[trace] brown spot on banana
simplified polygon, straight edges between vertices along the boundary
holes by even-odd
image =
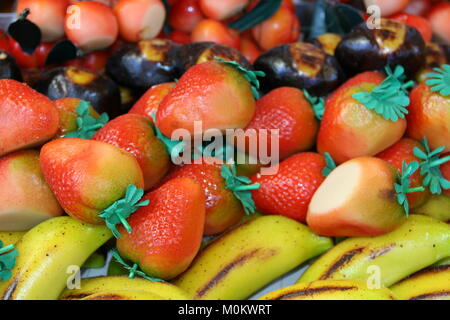
[[[357,255],[363,252],[365,248],[366,247],[360,247],[351,250],[341,255],[341,257],[336,260],[327,270],[320,278],[320,280],[324,280],[329,278],[336,272],[341,268],[347,264]]]
[[[309,288],[304,290],[292,291],[281,295],[271,300],[289,300],[289,299],[298,297],[303,296],[312,296],[319,293],[327,292],[346,291],[353,290],[357,290],[358,288],[354,286],[323,286],[325,287],[315,288]]]
[[[16,277],[11,283],[8,287],[4,292],[3,297],[2,295],[1,300],[13,300],[11,299],[16,289],[19,282],[19,277]]]
[[[388,253],[390,251],[396,247],[396,244],[394,243],[389,245],[381,248],[372,250],[370,255],[370,259],[373,260],[383,255]]]
[[[450,291],[438,291],[440,292],[436,292],[424,294],[412,297],[408,300],[444,300],[444,298],[450,297]]]
[[[258,259],[263,261],[277,254],[278,250],[272,249],[257,248],[247,252],[249,253],[242,254],[232,261],[223,267],[211,280],[200,289],[198,290],[196,295],[193,299],[197,299],[202,297],[210,290],[215,287],[219,283],[224,280],[229,273],[234,269],[252,259]]]
[[[93,298],[89,298],[89,297],[83,300],[129,300],[127,297],[116,294],[105,294],[103,295],[97,295]]]

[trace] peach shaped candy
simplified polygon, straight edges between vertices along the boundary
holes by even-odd
[[[388,76],[383,80],[378,73],[362,73],[349,80],[333,93],[326,101],[325,111],[317,139],[317,146],[319,153],[329,152],[337,163],[342,163],[356,157],[373,156],[391,146],[402,138],[406,130],[407,121],[404,119],[407,112],[406,106],[410,103],[406,89],[412,84],[411,82],[403,83],[403,68],[399,65],[393,73],[389,68],[386,69]]]
[[[128,152],[105,142],[75,138],[62,138],[50,142],[44,145],[41,150],[40,163],[44,176],[62,207],[71,216],[87,223],[100,224],[103,220],[99,215],[117,201],[125,196],[127,188],[132,184],[141,190],[144,186],[143,174],[135,157]]]
[[[39,152],[34,150],[24,150],[12,153],[0,159],[0,231],[26,231],[45,220],[62,215],[63,211],[45,180],[39,165]]]
[[[64,28],[67,38],[71,41],[78,47],[86,52],[105,49],[112,45],[116,41],[119,32],[119,28],[117,20],[112,9],[103,3],[92,1],[83,1],[72,5],[67,8],[67,14],[65,18]]]
[[[166,15],[166,11],[163,3],[159,0],[118,0],[113,9],[118,21],[120,34],[122,38],[129,42],[137,42],[141,40],[149,40],[155,38],[160,32],[163,26]]]
[[[409,188],[410,177],[419,167],[418,162],[413,162],[408,165],[404,163],[400,180],[396,169],[384,160],[372,157],[359,157],[346,162],[332,171],[315,193],[309,205],[307,216],[307,224],[316,234],[331,236],[377,236],[392,231],[404,221],[408,213],[408,205],[406,193],[424,191],[423,187]]]

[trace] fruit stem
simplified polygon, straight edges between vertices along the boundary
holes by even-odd
[[[28,16],[30,14],[30,10],[29,8],[25,8],[19,15],[19,20],[25,20]]]
[[[0,255],[1,255],[14,249],[14,244],[11,244],[5,247],[1,248],[0,249]]]

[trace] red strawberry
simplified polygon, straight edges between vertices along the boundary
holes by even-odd
[[[218,159],[210,158],[204,158],[201,164],[189,164],[179,167],[169,174],[168,179],[187,177],[196,180],[202,187],[204,191],[206,199],[206,208],[205,235],[211,235],[220,233],[237,223],[245,214],[243,206],[232,190],[228,188],[226,181],[222,175],[226,175]]]
[[[129,234],[122,226],[119,230],[122,236],[117,241],[117,247],[122,257],[137,263],[144,272],[151,276],[169,280],[177,276],[188,268],[200,248],[205,220],[205,200],[204,193],[200,185],[190,178],[177,178],[167,182],[157,189],[145,195],[142,199],[143,201],[150,200],[149,204],[139,209],[126,220],[133,230]]]
[[[169,156],[163,143],[155,135],[151,120],[144,116],[136,114],[125,114],[114,119],[109,122],[94,135],[92,139],[109,143],[129,152],[135,156],[142,170],[144,177],[144,189],[147,190],[151,188],[161,180],[168,171],[170,166],[170,161]]]
[[[76,131],[78,127],[76,120],[80,115],[76,112],[77,109],[83,101],[83,100],[76,98],[62,98],[55,101],[55,106],[58,111],[59,115],[59,127],[56,136],[61,137],[70,132]],[[86,102],[89,106],[88,114],[95,119],[98,119],[100,116],[94,109],[90,103]]]
[[[38,146],[50,139],[56,134],[58,128],[59,120],[58,113],[54,103],[49,99],[43,95],[32,89],[25,84],[9,79],[1,79],[0,84],[0,156],[9,152],[25,148]]]
[[[17,231],[28,230],[43,221],[63,214],[63,210],[57,201],[46,182],[42,173],[39,163],[39,152],[32,150],[22,150],[10,154],[0,159],[0,231]]]
[[[142,172],[136,159],[129,153],[119,148],[104,142],[74,138],[61,138],[50,142],[44,145],[41,150],[40,163],[45,179],[61,205],[68,214],[85,222],[96,224],[104,222],[98,215],[105,209],[124,196],[128,186],[132,184],[139,188],[144,188],[144,181]]]
[[[270,92],[257,101],[256,111],[252,120],[245,129],[248,136],[256,134],[256,140],[259,137],[258,132],[262,130],[279,129],[279,158],[283,159],[295,153],[308,150],[314,146],[319,124],[310,103],[307,99],[302,91],[296,88],[288,87],[281,87]],[[267,150],[271,150],[270,135],[268,131],[267,146]],[[261,142],[258,142],[259,147]]]
[[[414,148],[418,148],[424,150],[423,146],[417,141],[412,139],[404,138],[392,146],[375,156],[386,161],[395,167],[398,171],[400,173],[402,169],[403,161],[409,164],[414,161],[421,163],[421,159],[414,155]],[[411,193],[407,195],[409,203],[409,206],[413,209],[421,205],[428,199],[429,195],[429,191],[419,192]],[[410,181],[410,187],[415,188],[423,185],[423,179],[420,173],[420,169],[411,176]]]
[[[229,64],[215,61],[194,65],[178,81],[176,87],[172,89],[160,105],[158,109],[156,122],[157,126],[165,136],[171,137],[173,131],[182,128],[194,134],[194,121],[202,121],[203,131],[214,128],[219,130],[239,128],[244,128],[251,120],[255,111],[255,100],[252,93],[252,87],[242,73]]]
[[[135,114],[139,114],[148,117],[153,122],[152,114],[156,114],[157,111],[160,104],[170,91],[170,90],[176,86],[174,82],[169,83],[164,83],[156,85],[147,90],[144,94],[133,106],[130,110],[129,113]]]
[[[361,93],[370,94],[383,82],[383,75],[373,72],[367,72],[356,76],[345,83],[339,88],[326,100],[325,107],[325,111],[319,131],[317,142],[317,148],[320,153],[329,152],[333,158],[338,163],[342,163],[350,159],[363,156],[372,156],[380,152],[389,147],[401,139],[406,129],[406,120],[401,118],[396,121],[389,120],[376,112],[370,109],[353,97],[354,94]]]
[[[307,152],[294,155],[286,159],[280,163],[278,173],[271,175],[262,176],[256,175],[251,178],[253,182],[260,184],[260,189],[253,191],[253,197],[257,209],[267,214],[271,214],[282,215],[302,222],[306,222],[306,216],[309,204],[315,192],[325,178],[323,171],[326,167],[326,163],[324,157],[316,153]]]
[[[409,107],[409,113],[407,117],[408,124],[407,133],[409,137],[417,140],[421,140],[425,137],[427,138],[431,149],[436,149],[444,145],[446,153],[450,151],[450,96],[444,96],[437,92],[433,92],[427,84],[422,83],[413,89],[410,95],[411,103]]]

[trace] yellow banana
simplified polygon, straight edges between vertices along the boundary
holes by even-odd
[[[153,293],[145,291],[129,290],[120,290],[116,291],[108,291],[94,294],[83,298],[78,300],[166,300],[163,298]]]
[[[26,231],[17,231],[15,232],[0,232],[0,241],[2,241],[4,245],[4,246],[12,244],[14,244],[17,242],[25,235]]]
[[[450,265],[450,256],[448,257],[443,259],[439,261],[435,264],[433,264],[438,266],[440,265]]]
[[[260,298],[259,300],[394,300],[396,299],[393,293],[388,289],[383,287],[375,289],[369,289],[364,281],[356,280],[323,280],[296,284],[270,293]]]
[[[155,294],[162,297],[163,299],[172,300],[192,300],[192,297],[182,290],[174,285],[167,282],[160,282],[152,281],[141,278],[137,278],[131,279],[126,276],[109,276],[105,277],[99,277],[84,279],[81,280],[80,285],[80,289],[74,289],[72,290],[66,289],[61,296],[61,299],[68,300],[74,300],[82,298],[104,292],[108,292],[121,290],[134,291],[143,291]]]
[[[315,261],[300,278],[297,282],[309,282],[319,280],[331,280],[348,279],[378,281],[384,286],[388,287],[415,272],[435,263],[444,258],[450,256],[450,226],[430,217],[418,215],[412,215],[402,225],[391,233],[376,237],[352,238],[342,241],[332,249]]]
[[[19,252],[15,266],[12,271],[12,276],[8,281],[0,282],[0,299],[23,300],[49,300],[58,299],[68,280],[71,275],[68,268],[72,266],[81,267],[85,261],[94,251],[113,236],[107,227],[98,225],[88,225],[70,217],[58,217],[43,222],[26,233],[20,241],[16,244],[16,248]]]
[[[420,271],[391,287],[391,289],[397,297],[403,300],[450,300],[450,265],[444,265],[442,266],[433,266]]]
[[[442,194],[440,195],[431,195],[427,201],[423,205],[418,208],[413,209],[411,212],[413,214],[419,214],[429,216],[444,222],[450,222],[450,196]]]
[[[332,242],[329,238],[317,236],[307,227],[300,223],[282,216],[263,216],[251,220],[217,238],[204,249],[197,257],[189,269],[174,282],[178,286],[186,291],[196,299],[245,299],[265,285],[309,259],[322,253],[332,247]]]

